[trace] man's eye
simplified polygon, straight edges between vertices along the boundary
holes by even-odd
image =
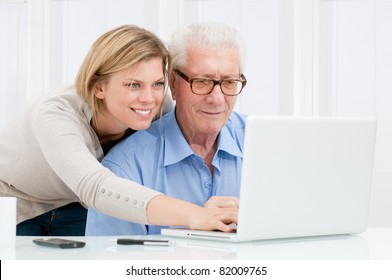
[[[211,80],[203,79],[196,79],[198,80],[194,80],[193,82],[196,86],[200,87],[209,86],[211,84]]]
[[[224,80],[224,83],[228,85],[236,85],[238,81],[237,80],[233,80],[229,79],[228,80]]]

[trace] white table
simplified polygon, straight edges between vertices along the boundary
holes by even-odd
[[[16,246],[10,249],[0,248],[0,259],[5,260],[17,259],[22,260],[94,260],[102,259],[125,260],[187,260],[191,259],[196,260],[283,260],[363,260],[371,259],[376,260],[392,260],[392,229],[386,228],[370,228],[365,232],[358,235],[350,235],[271,240],[235,244],[218,242],[173,238],[176,242],[176,246],[165,247],[134,245],[117,245],[114,237],[65,237],[69,239],[86,241],[86,247],[75,249],[66,249],[50,248],[36,245],[32,241],[35,237],[17,237]],[[132,238],[168,239],[159,235],[153,236],[126,236]]]

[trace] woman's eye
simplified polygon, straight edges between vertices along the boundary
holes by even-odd
[[[154,84],[154,87],[164,87],[165,83],[163,82],[158,82]]]
[[[126,85],[128,88],[133,89],[140,88],[140,85],[137,83],[130,83]]]

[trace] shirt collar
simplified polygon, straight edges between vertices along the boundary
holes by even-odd
[[[194,153],[189,146],[178,125],[175,115],[175,110],[173,110],[167,114],[165,125],[165,149],[164,166],[170,165],[178,162],[189,156],[193,155]],[[218,137],[218,144],[217,151],[223,151],[237,157],[242,157],[243,155],[235,140],[225,125],[221,130],[221,131]]]
[[[223,151],[234,156],[238,157],[242,157],[244,155],[238,146],[238,145],[233,136],[229,131],[228,127],[224,126],[221,130],[219,135],[218,138],[218,145],[217,150],[219,151]]]
[[[180,129],[176,120],[175,114],[175,110],[173,110],[167,114],[164,133],[165,139],[165,147],[164,166],[170,165],[176,163],[193,154],[193,152],[189,146]]]

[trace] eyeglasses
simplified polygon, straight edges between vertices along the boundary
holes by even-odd
[[[179,70],[175,70],[173,71],[190,84],[191,89],[194,94],[199,95],[207,95],[211,93],[216,85],[219,85],[221,90],[224,95],[233,96],[240,94],[242,90],[245,86],[247,82],[246,77],[242,74],[240,75],[240,79],[229,79],[217,80],[202,78],[190,78]]]

